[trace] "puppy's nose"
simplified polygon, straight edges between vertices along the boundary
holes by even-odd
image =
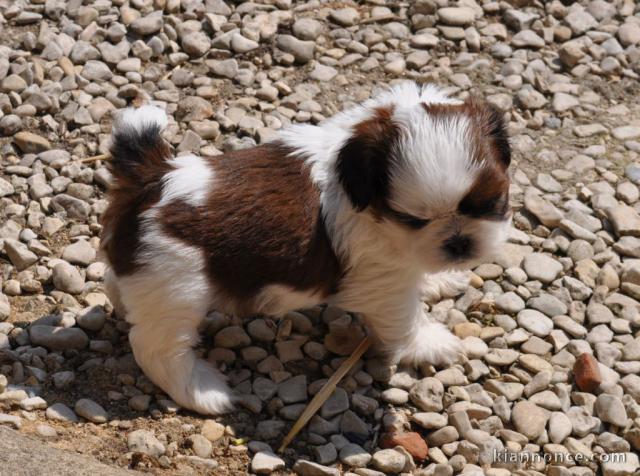
[[[443,248],[450,258],[459,259],[463,259],[467,258],[471,255],[473,242],[469,236],[457,234],[448,238],[443,244]]]

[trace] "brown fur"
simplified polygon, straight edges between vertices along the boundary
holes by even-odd
[[[279,144],[268,144],[207,159],[214,171],[214,185],[205,205],[196,208],[183,201],[175,201],[165,208],[160,217],[165,232],[190,244],[204,250],[208,273],[217,287],[238,301],[249,300],[264,286],[271,284],[287,285],[297,290],[319,292],[323,297],[336,290],[343,272],[338,258],[333,251],[322,218],[318,189],[312,183],[302,158],[289,156],[291,150]]]
[[[373,117],[358,124],[354,127],[352,136],[340,150],[337,160],[337,169],[339,179],[354,207],[361,211],[370,206],[376,211],[384,210],[388,196],[390,162],[392,147],[398,136],[399,132],[398,128],[392,121],[393,107],[377,108]]]
[[[102,218],[103,232],[102,247],[116,275],[126,275],[134,273],[138,268],[135,258],[139,247],[139,215],[152,206],[160,199],[161,191],[160,178],[172,168],[165,161],[171,154],[170,146],[158,138],[150,141],[147,148],[140,151],[141,157],[132,157],[139,152],[124,146],[119,147],[116,141],[112,149],[112,166],[113,180],[109,192],[109,206]]]

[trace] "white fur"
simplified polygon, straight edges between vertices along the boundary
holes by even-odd
[[[404,361],[442,363],[452,362],[461,347],[458,339],[443,326],[431,322],[422,311],[421,298],[425,292],[436,298],[435,288],[425,289],[425,271],[430,274],[443,272],[451,268],[466,269],[474,265],[475,261],[452,263],[440,252],[440,244],[449,236],[459,231],[473,235],[483,258],[491,255],[495,247],[505,239],[508,223],[489,223],[456,215],[456,206],[472,184],[481,165],[475,162],[467,140],[469,121],[463,117],[454,117],[449,121],[436,122],[424,111],[423,104],[461,104],[434,86],[421,87],[406,81],[362,104],[338,114],[318,127],[309,125],[295,126],[281,133],[282,140],[305,157],[313,179],[321,191],[321,200],[329,235],[338,254],[348,257],[349,272],[342,280],[339,292],[329,299],[332,304],[365,314],[368,323],[384,347]],[[392,173],[392,205],[400,211],[429,218],[433,221],[418,237],[386,222],[377,222],[368,214],[355,212],[334,171],[338,152],[350,137],[354,126],[372,116],[375,108],[393,105],[392,121],[401,128],[402,138],[395,153],[406,160]],[[451,290],[448,283],[434,284],[438,295]],[[417,351],[427,345],[429,350]]]
[[[166,174],[163,178],[163,183],[162,198],[157,206],[162,206],[176,199],[181,199],[194,206],[199,206],[203,204],[210,187],[210,183],[214,176],[213,171],[204,159],[193,155],[187,155],[174,158],[167,162],[176,169]]]
[[[117,117],[113,125],[114,131],[123,130],[129,128],[139,132],[151,125],[157,125],[162,131],[166,128],[168,121],[166,113],[158,107],[149,105],[145,105],[138,108],[128,108],[123,110]]]
[[[475,162],[467,140],[468,118],[454,117],[438,122],[429,117],[421,104],[459,104],[436,87],[402,83],[353,108],[336,115],[319,126],[301,125],[291,127],[281,133],[281,140],[296,151],[310,168],[311,178],[318,187],[327,232],[335,251],[344,261],[346,271],[337,292],[325,301],[362,315],[383,349],[399,361],[417,364],[424,362],[442,365],[452,363],[461,353],[461,342],[444,325],[433,320],[425,311],[423,300],[456,295],[466,290],[468,280],[450,270],[470,268],[476,261],[453,262],[442,253],[442,243],[453,234],[462,232],[473,237],[482,258],[486,258],[507,236],[509,221],[491,222],[457,215],[456,206],[472,184],[481,165]],[[234,303],[211,285],[205,272],[205,260],[202,251],[164,233],[157,224],[156,215],[170,201],[179,198],[200,207],[211,188],[216,186],[215,171],[201,158],[189,156],[169,161],[176,169],[164,176],[161,201],[145,214],[141,233],[144,252],[135,258],[143,267],[133,275],[121,277],[113,288],[128,312],[127,320],[133,324],[130,340],[137,361],[147,375],[179,404],[202,413],[220,413],[231,408],[232,397],[223,377],[207,362],[197,359],[192,347],[198,342],[198,327],[209,309],[229,312],[246,303]],[[401,128],[403,138],[393,152],[404,159],[391,175],[392,204],[398,210],[432,219],[432,224],[418,232],[409,232],[402,226],[354,209],[339,182],[335,168],[338,152],[350,137],[354,126],[372,116],[374,109],[393,104],[393,122]],[[313,292],[301,292],[276,283],[264,287],[251,301],[254,311],[280,315],[290,310],[317,304],[322,298]],[[119,123],[135,128],[152,120],[166,125],[166,115],[153,108],[123,113]]]
[[[253,304],[254,312],[268,314],[272,316],[280,316],[292,310],[312,307],[323,302],[320,293],[301,291],[296,290],[288,286],[274,284],[265,286],[256,297]]]
[[[192,348],[199,342],[198,328],[215,298],[215,290],[211,288],[204,270],[203,251],[168,236],[160,230],[156,220],[157,208],[145,213],[142,238],[144,252],[136,259],[145,266],[133,275],[119,278],[119,289],[122,302],[127,310],[127,319],[133,326],[130,332],[130,343],[137,362],[149,378],[166,392],[181,406],[206,414],[219,414],[231,409],[233,398],[224,378],[212,364],[197,358]]]
[[[468,272],[458,271],[446,271],[439,273],[425,275],[422,285],[420,289],[422,299],[430,303],[435,303],[443,299],[452,298],[457,296],[465,292],[469,285],[470,278]]]

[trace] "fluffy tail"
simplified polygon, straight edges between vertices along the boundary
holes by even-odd
[[[111,161],[112,173],[120,185],[143,186],[148,183],[157,180],[166,173],[169,167],[165,160],[171,157],[171,151],[169,145],[161,138],[161,133],[167,125],[167,117],[164,111],[154,106],[145,105],[139,108],[127,108],[117,116],[112,129]]]

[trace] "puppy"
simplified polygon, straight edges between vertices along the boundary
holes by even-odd
[[[470,267],[490,256],[507,235],[511,219],[508,204],[510,149],[501,114],[478,100],[457,101],[435,87],[403,82],[359,106],[347,110],[319,125],[294,125],[281,132],[276,141],[214,157],[174,156],[160,135],[168,120],[163,111],[150,105],[126,110],[115,120],[111,152],[114,180],[110,193],[110,205],[104,216],[102,246],[110,268],[107,290],[116,306],[123,308],[132,327],[129,338],[136,360],[147,376],[182,406],[205,414],[217,414],[231,409],[233,397],[218,369],[195,355],[199,324],[211,309],[235,315],[278,314],[327,302],[362,315],[380,347],[398,362],[448,364],[455,360],[462,349],[459,341],[445,326],[428,318],[421,299],[451,285],[447,275],[429,283],[429,274]]]

